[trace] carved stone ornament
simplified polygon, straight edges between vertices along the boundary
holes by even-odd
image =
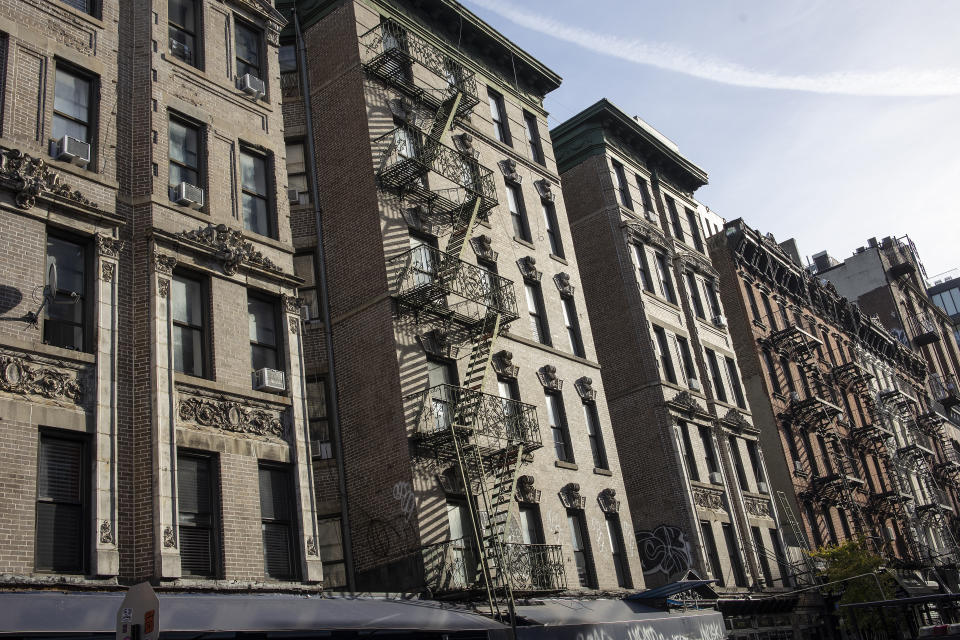
[[[473,135],[466,133],[453,136],[454,144],[457,150],[466,155],[475,158],[479,153],[476,149],[473,143]]]
[[[214,225],[210,224],[206,227],[187,232],[181,232],[177,234],[178,238],[198,244],[213,252],[215,258],[220,262],[224,272],[228,275],[234,275],[241,266],[252,266],[275,272],[283,271],[277,265],[255,248],[253,244],[245,240],[241,231],[230,228],[224,224]]]
[[[693,497],[695,505],[700,508],[716,511],[726,512],[723,491],[724,490],[704,487],[693,487]]]
[[[505,180],[517,184],[521,184],[522,178],[517,171],[517,164],[515,160],[511,159],[505,159],[498,162],[498,165],[503,175]]]
[[[23,395],[34,395],[56,400],[67,400],[77,404],[83,401],[83,384],[77,372],[59,368],[54,365],[36,362],[29,356],[0,355],[0,391]]]
[[[562,391],[563,380],[558,377],[556,367],[552,365],[545,365],[536,372],[543,387],[548,390],[555,391]]]
[[[103,262],[101,265],[101,279],[106,282],[113,282],[116,269],[116,263],[110,262]]]
[[[404,207],[402,212],[405,220],[408,226],[414,229],[422,230],[426,226],[425,222],[428,218],[428,211],[423,205],[418,204],[408,207]]]
[[[565,508],[583,510],[586,505],[586,498],[580,494],[580,485],[577,483],[569,483],[562,488],[558,494],[561,502]]]
[[[668,257],[672,257],[673,253],[673,242],[657,227],[652,223],[645,220],[631,220],[624,223],[634,238],[643,244],[656,246],[663,250]]]
[[[748,514],[757,517],[768,518],[772,518],[772,512],[769,500],[746,496],[744,497],[746,510]]]
[[[698,414],[706,414],[705,409],[689,391],[683,390],[667,402],[672,406],[677,409],[692,416]]]
[[[295,334],[299,333],[300,325],[300,318],[297,316],[290,316],[288,321],[290,333]]]
[[[160,273],[171,275],[178,261],[175,256],[158,253],[154,253],[154,260],[155,270]]]
[[[312,536],[307,538],[306,545],[306,554],[309,556],[319,556],[318,545],[316,539]]]
[[[158,281],[158,293],[161,298],[169,298],[170,280],[165,278],[159,278]]]
[[[181,423],[192,423],[229,432],[255,436],[282,439],[285,432],[284,423],[278,412],[272,412],[257,408],[251,408],[236,401],[228,400],[218,400],[187,396],[180,399],[178,409],[178,418]]]
[[[425,352],[430,355],[442,358],[456,358],[459,348],[450,337],[449,333],[441,329],[434,329],[423,334],[416,336]]]
[[[616,497],[616,491],[611,488],[607,488],[599,492],[597,499],[600,507],[603,512],[609,514],[615,514],[619,512],[620,502]]]
[[[279,46],[279,36],[283,27],[287,25],[287,20],[282,13],[275,8],[269,0],[232,0],[237,4],[258,16],[262,19],[265,27],[266,40],[269,45],[274,46]]]
[[[176,548],[177,546],[175,535],[172,527],[168,526],[164,528],[163,535],[163,546],[166,548]]]
[[[66,200],[71,204],[97,210],[98,204],[88,199],[79,190],[71,190],[70,186],[62,182],[61,175],[51,170],[44,159],[33,157],[16,149],[5,149],[0,152],[0,184],[10,188],[15,192],[15,202],[18,207],[27,210],[35,206],[37,199]]]
[[[502,350],[495,354],[492,360],[492,365],[494,369],[499,376],[510,378],[516,378],[519,372],[519,366],[513,364],[513,353],[507,350]]]
[[[496,262],[498,255],[498,253],[492,249],[492,239],[486,235],[477,235],[470,240],[471,245],[477,257],[492,262]]]
[[[535,480],[532,475],[522,475],[517,478],[516,500],[519,502],[530,504],[535,504],[539,503],[542,492],[534,487]]]
[[[535,180],[534,183],[542,200],[553,203],[555,196],[552,190],[552,183],[546,179]]]
[[[121,240],[117,238],[103,234],[97,233],[95,237],[99,255],[112,258],[119,258],[119,255],[123,248],[125,243]]]
[[[571,283],[571,279],[569,274],[564,272],[556,273],[553,279],[562,299],[563,298],[571,298],[574,294],[575,288]]]
[[[411,117],[414,116],[413,106],[408,100],[402,97],[390,99],[388,102],[391,113],[396,119],[407,123]]]
[[[446,494],[457,495],[465,495],[466,493],[460,473],[452,466],[445,469],[440,473],[436,474],[436,479],[439,486]]]
[[[578,379],[575,383],[575,388],[582,401],[586,403],[595,401],[597,393],[596,389],[593,386],[593,380],[589,377],[585,376]]]
[[[518,267],[525,281],[536,283],[540,281],[543,273],[536,269],[536,259],[532,256],[526,256],[517,260]]]
[[[114,544],[114,538],[111,523],[106,520],[102,520],[99,529],[99,542],[103,544]]]
[[[724,426],[725,426],[736,431],[758,431],[746,418],[742,412],[734,408],[730,408],[726,413],[721,420]]]
[[[305,305],[305,301],[303,297],[289,296],[282,293],[281,300],[285,311],[289,313],[299,315],[301,311],[301,307]]]
[[[718,277],[718,273],[709,260],[698,252],[677,248],[675,258],[679,259],[688,270],[713,278]]]

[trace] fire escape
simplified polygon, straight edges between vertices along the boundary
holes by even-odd
[[[444,250],[423,244],[388,261],[387,268],[399,314],[438,329],[454,347],[469,346],[463,386],[437,385],[411,397],[411,438],[418,452],[435,460],[443,468],[452,468],[466,498],[469,520],[464,537],[421,548],[426,586],[435,596],[458,598],[485,595],[493,615],[504,621],[513,615],[514,593],[558,591],[567,588],[560,545],[525,545],[506,542],[521,462],[526,455],[543,446],[534,406],[482,392],[494,345],[503,328],[519,317],[513,282],[463,259],[477,222],[485,221],[497,202],[492,170],[481,166],[468,145],[451,146],[452,130],[479,103],[473,73],[429,42],[388,20],[360,37],[366,74],[403,94],[427,118],[411,117],[373,142],[380,155],[376,170],[380,188],[397,196],[406,208],[416,209],[418,222],[448,235]]]

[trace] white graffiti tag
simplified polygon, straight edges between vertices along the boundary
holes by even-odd
[[[408,520],[416,511],[417,507],[417,499],[410,483],[405,481],[400,481],[395,484],[392,491],[394,499],[400,503],[400,509]]]

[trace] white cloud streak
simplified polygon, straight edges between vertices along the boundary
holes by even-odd
[[[738,64],[702,55],[665,44],[647,42],[596,32],[562,23],[509,5],[501,0],[468,0],[473,4],[493,12],[520,26],[569,43],[599,54],[619,58],[623,60],[733,86],[859,96],[913,97],[946,96],[960,95],[960,69],[935,69],[921,70],[899,67],[878,71],[841,71],[818,74],[782,74],[751,69]]]

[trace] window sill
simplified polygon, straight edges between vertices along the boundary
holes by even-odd
[[[556,468],[566,469],[575,471],[579,469],[578,465],[575,463],[557,460],[554,463]]]
[[[266,245],[288,253],[294,253],[294,248],[291,243],[282,241],[278,239],[266,236],[243,228],[242,233],[246,239]]]
[[[106,29],[106,26],[102,19],[68,5],[64,2],[57,2],[56,4],[58,8],[69,13],[83,21],[87,22],[100,29]]]
[[[593,471],[594,474],[603,476],[612,477],[613,473],[609,469],[601,468],[594,468]]]
[[[549,256],[552,259],[564,265],[570,266],[569,265],[568,261],[564,258],[551,253]]]
[[[246,101],[260,106],[268,111],[273,111],[273,103],[271,99],[271,94],[272,84],[264,80],[267,87],[267,95],[263,98],[255,100],[251,100],[248,95],[237,88],[235,83],[225,82],[215,79],[208,75],[205,70],[194,66],[180,60],[166,51],[162,51],[159,56],[168,63],[186,72],[196,76],[206,84],[216,86],[229,92],[233,98]]]
[[[14,350],[34,353],[54,357],[59,359],[90,364],[96,363],[96,354],[59,347],[43,343],[39,340],[31,341],[22,341],[11,338],[4,337],[4,346]]]
[[[200,378],[181,373],[175,373],[175,385],[197,388],[224,393],[230,395],[247,397],[261,400],[273,404],[292,405],[292,401],[288,395],[263,392],[250,389],[240,388],[228,385],[206,378]]]
[[[527,247],[531,249],[535,249],[535,245],[531,242],[515,236],[513,238],[514,241]]]

